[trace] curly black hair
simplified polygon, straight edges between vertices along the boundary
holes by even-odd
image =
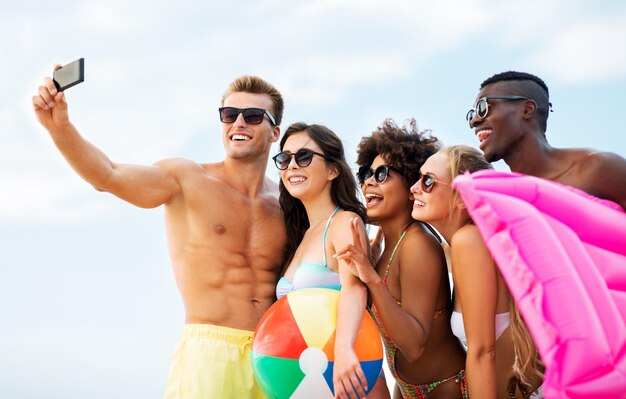
[[[397,125],[393,119],[387,119],[369,136],[364,137],[359,144],[357,151],[357,164],[361,167],[370,167],[375,158],[380,155],[384,158],[385,162],[401,173],[408,188],[420,178],[420,169],[426,159],[437,152],[441,147],[441,143],[436,137],[432,136],[430,130],[419,131],[416,120],[411,118],[401,127]]]

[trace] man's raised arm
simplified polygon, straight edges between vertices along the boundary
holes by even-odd
[[[169,171],[157,166],[145,166],[113,163],[105,154],[92,144],[83,138],[70,121],[68,115],[68,108],[63,92],[58,92],[52,79],[47,77],[38,89],[38,93],[32,99],[33,106],[37,119],[48,131],[57,147],[73,169],[85,180],[98,190],[109,192],[130,203],[143,208],[152,208],[171,201],[180,192],[180,186],[175,176]]]

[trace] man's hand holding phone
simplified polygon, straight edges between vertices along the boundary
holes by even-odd
[[[56,87],[58,91],[63,91],[80,83],[84,82],[84,57],[77,60],[60,68],[56,68],[53,73],[53,80]]]
[[[84,81],[84,60],[82,58],[63,67],[56,65],[53,74],[54,78],[46,77],[43,83],[38,89],[38,94],[32,97],[32,101],[36,116],[38,120],[48,131],[53,132],[58,131],[69,124],[69,120],[66,103],[63,91],[71,87]]]

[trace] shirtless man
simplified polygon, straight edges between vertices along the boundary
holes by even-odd
[[[200,164],[182,158],[166,159],[149,166],[116,163],[80,135],[68,118],[68,107],[63,93],[57,91],[52,80],[46,77],[32,101],[37,120],[47,129],[55,144],[72,168],[97,190],[109,192],[138,207],[151,208],[164,205],[168,245],[175,278],[183,300],[186,324],[183,336],[175,352],[166,390],[166,398],[253,398],[264,397],[253,377],[249,358],[252,334],[260,318],[276,298],[274,292],[281,269],[286,237],[286,232],[278,200],[278,185],[264,176],[271,144],[279,138],[283,107],[282,96],[274,87],[257,77],[243,76],[232,82],[224,94],[220,111],[222,138],[227,157],[221,162]]]
[[[543,178],[580,189],[592,195],[613,201],[626,208],[626,160],[617,154],[582,148],[555,148],[549,145],[545,135],[548,116],[551,107],[547,85],[539,78],[528,73],[508,71],[494,75],[483,82],[476,100],[475,107],[467,113],[467,119],[479,140],[481,149],[489,163],[503,159],[512,171]]]

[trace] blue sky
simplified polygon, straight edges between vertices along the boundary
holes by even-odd
[[[372,131],[387,116],[401,122],[411,116],[445,142],[478,145],[464,118],[484,78],[509,69],[536,73],[549,84],[554,111],[548,120],[548,140],[557,147],[590,147],[626,155],[622,116],[626,100],[626,4],[616,1],[545,1],[505,2],[486,0],[463,2],[340,0],[306,1],[179,1],[168,4],[144,0],[95,2],[62,0],[13,3],[0,13],[0,72],[3,94],[0,98],[0,375],[0,398],[148,398],[161,397],[171,354],[183,326],[182,304],[174,283],[166,249],[162,209],[142,210],[93,189],[72,172],[34,117],[29,100],[54,63],[66,64],[80,57],[86,58],[86,82],[67,92],[71,118],[85,136],[116,161],[149,164],[166,157],[179,156],[205,163],[223,158],[217,110],[225,86],[240,74],[257,74],[281,89],[286,101],[283,129],[296,120],[325,124],[341,136],[352,162],[359,139]],[[276,180],[278,174],[271,164],[267,174]]]

